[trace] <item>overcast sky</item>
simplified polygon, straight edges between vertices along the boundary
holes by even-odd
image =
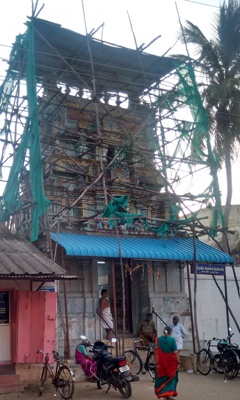
[[[83,4],[85,13],[87,28],[88,33],[99,26],[104,22],[104,29],[97,32],[96,37],[110,42],[129,47],[135,48],[135,43],[129,20],[130,16],[138,47],[143,43],[147,44],[160,34],[162,36],[152,46],[148,48],[148,52],[160,55],[164,54],[170,47],[174,46],[170,53],[178,53],[182,48],[182,44],[174,45],[177,39],[177,33],[179,30],[179,16],[183,25],[187,19],[197,24],[206,34],[210,33],[210,22],[220,3],[219,0],[188,1],[186,0],[150,0],[146,1],[126,0],[83,0],[60,0],[38,0],[38,11],[45,4],[43,8],[39,14],[39,18],[49,20],[53,22],[58,23],[64,27],[83,34],[86,33],[83,15]],[[0,39],[0,60],[7,57],[10,51],[9,47],[15,40],[16,35],[25,31],[25,23],[27,19],[32,13],[32,0],[1,0],[0,4],[1,10]]]
[[[197,24],[207,37],[211,37],[211,26],[214,15],[218,10],[219,4],[223,2],[219,0],[150,0],[146,1],[126,0],[83,0],[39,0],[37,8],[38,12],[44,6],[37,17],[60,24],[64,27],[85,35],[84,13],[88,33],[97,28],[104,22],[104,27],[98,31],[94,37],[119,45],[135,48],[135,42],[131,27],[131,23],[138,46],[143,44],[147,45],[155,38],[160,35],[162,36],[145,51],[156,55],[185,53],[185,47],[179,41],[176,43],[180,26],[179,21],[184,25],[187,19]],[[6,60],[8,59],[12,44],[15,40],[16,35],[26,30],[25,22],[32,13],[32,0],[0,0],[1,13],[0,36],[0,85],[4,77],[7,66]],[[238,183],[239,166],[234,169],[235,179]],[[233,203],[240,203],[235,189]],[[224,182],[224,174],[220,180]],[[222,185],[223,193],[225,187]]]

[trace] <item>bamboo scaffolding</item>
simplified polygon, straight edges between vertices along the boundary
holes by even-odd
[[[91,112],[96,115],[97,128],[96,137],[92,136],[91,139],[95,144],[91,149],[84,152],[78,156],[79,160],[87,154],[92,155],[92,151],[96,147],[109,144],[109,138],[105,140],[99,125],[99,106],[106,115],[110,116],[127,140],[133,140],[138,136],[141,130],[151,125],[151,120],[156,110],[155,108],[149,110],[148,115],[144,116],[140,124],[136,122],[131,135],[125,130],[123,125],[131,114],[127,108],[122,115],[117,118],[112,114],[118,107],[112,107],[111,110],[102,103],[98,97],[95,82],[95,76],[94,63],[91,54],[91,49],[88,41],[89,52],[91,63],[91,73],[85,75],[86,79],[82,78],[70,63],[81,60],[77,57],[64,59],[58,51],[36,30],[36,34],[40,36],[42,40],[46,42],[51,50],[62,60],[67,68],[62,70],[62,74],[69,69],[76,75],[83,87],[87,89],[92,96],[81,108],[81,111],[88,110],[88,106],[93,102],[95,106],[95,110]],[[100,179],[104,181],[103,187],[105,202],[107,205],[107,199],[112,196],[107,191],[106,184],[114,184],[114,179],[106,178],[103,173],[113,164],[111,163],[104,167],[103,164],[102,152],[100,150],[100,169],[104,171],[99,176],[88,174],[87,177],[93,181],[83,193],[84,194],[77,197],[70,207],[76,207],[77,202],[95,185],[98,184]],[[47,106],[51,104],[55,106],[52,112],[52,114],[62,107],[67,110],[65,102],[68,98],[67,91],[61,98],[60,102],[56,101],[57,94],[59,93],[59,89],[54,90],[51,80],[49,83],[44,83],[46,89],[48,88],[53,91],[52,95],[47,100],[40,111],[40,115],[45,111]],[[153,166],[157,164],[146,155],[145,149],[140,147],[139,143],[135,142],[133,145],[135,154],[140,156],[139,160],[132,162],[132,165],[140,165],[143,160]],[[74,161],[74,157],[69,156],[68,151],[63,148],[59,143],[54,142],[55,137],[52,142],[46,144],[43,149],[43,154],[52,146],[71,160],[74,165],[80,170],[78,174],[82,173],[78,161]],[[17,112],[18,118],[23,118],[22,114],[26,109],[23,105],[24,98],[20,102],[19,89],[14,96],[13,108],[17,108]],[[175,127],[176,133],[181,122],[171,117],[172,113],[178,109],[180,103],[174,106],[159,118],[160,124],[164,117],[171,119],[175,122]],[[175,157],[171,167],[174,171],[174,166],[181,162],[191,165],[194,161],[187,156],[179,157]],[[147,88],[146,93],[149,95],[150,105],[152,105],[151,101],[154,89],[159,89],[160,82],[165,84],[166,80],[165,77],[151,87]],[[130,190],[132,195],[134,195],[134,191],[141,192],[142,188],[125,181],[124,186]],[[171,184],[169,184],[167,176],[165,176],[165,188],[169,193],[177,196]],[[131,21],[129,17],[133,36],[138,54],[144,49],[143,45],[138,47],[136,38]],[[57,161],[53,162],[50,161],[51,156],[46,156],[44,161],[49,163],[49,168],[56,166]],[[24,64],[22,61],[19,65],[19,77],[16,85],[19,87],[21,74],[23,69]],[[161,93],[169,92],[175,93],[174,83],[172,89],[168,88],[166,82],[165,89],[161,88]],[[70,167],[59,166],[67,173],[71,173],[76,174],[76,170],[72,170]],[[78,137],[89,137],[83,132],[71,132]],[[70,130],[61,130],[58,135],[60,141],[63,134],[67,135]],[[170,141],[165,138],[162,142],[162,147],[163,155],[165,146]],[[93,89],[88,85],[87,81],[90,76],[93,81]],[[157,193],[159,192],[144,187],[146,193]],[[16,122],[15,124],[15,140],[11,139],[6,144],[16,142]],[[140,57],[139,60],[144,77],[145,72]],[[165,132],[171,133],[173,128],[165,127]],[[49,123],[49,128],[59,129],[59,127]],[[176,170],[173,182],[178,180],[177,176],[178,170]],[[128,62],[123,68],[128,72]],[[74,139],[66,139],[65,137],[64,142],[70,142]],[[172,158],[165,154],[165,160]],[[167,77],[173,76],[173,72],[170,72]],[[182,197],[179,202],[183,203],[184,198]],[[159,37],[158,35],[148,46]],[[70,80],[67,85],[72,85]],[[48,124],[47,119],[43,123]],[[84,176],[86,171],[82,170]],[[102,142],[98,142],[100,137]],[[172,140],[178,140],[177,137]],[[108,83],[110,88],[111,82]],[[118,183],[115,188],[119,187]],[[123,148],[125,143],[122,143]]]

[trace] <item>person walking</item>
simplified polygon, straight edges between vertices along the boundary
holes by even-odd
[[[176,339],[177,347],[177,348],[179,352],[183,349],[183,338],[185,338],[187,337],[187,333],[184,327],[180,322],[179,324],[179,318],[178,316],[174,316],[173,318],[172,325],[172,337]]]
[[[111,340],[111,331],[113,328],[113,318],[111,313],[110,304],[108,298],[108,290],[106,289],[102,289],[101,292],[101,296],[99,304],[100,308],[100,314],[102,325],[102,326],[106,331],[106,340]]]
[[[156,338],[155,343],[156,370],[154,387],[155,389],[155,393],[158,398],[164,398],[164,400],[172,400],[172,396],[175,397],[178,395],[177,389],[178,377],[178,370],[180,359],[175,338],[171,336],[172,332],[172,328],[170,326],[166,326],[163,332],[163,336]]]

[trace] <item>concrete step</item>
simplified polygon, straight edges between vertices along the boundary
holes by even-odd
[[[14,374],[7,374],[3,375],[0,375],[0,394],[4,394],[18,392],[23,392],[24,390],[24,385],[20,383],[20,378],[18,375]]]
[[[13,384],[9,385],[5,384],[6,385],[2,384],[1,386],[0,384],[0,394],[2,394],[17,393],[24,392],[24,385],[20,384]]]
[[[2,374],[4,375],[0,375],[0,385],[3,384],[11,384],[11,383],[15,384],[20,383],[20,379],[19,375],[13,374]]]
[[[196,361],[196,354],[192,353],[194,352],[186,351],[182,351],[180,354],[180,365],[181,365],[180,369],[186,371],[192,371],[195,373],[197,372]]]
[[[11,363],[8,363],[4,364],[6,363],[2,364],[1,362],[0,367],[0,375],[7,375],[14,374],[16,373],[15,368],[15,364]]]

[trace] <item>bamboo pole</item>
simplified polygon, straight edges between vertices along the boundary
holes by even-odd
[[[215,276],[213,274],[212,276],[214,281],[219,290],[220,293],[228,309],[230,314],[233,319],[233,321],[234,321],[239,333],[240,333],[240,327],[228,303],[226,300],[226,299],[223,292],[218,283]]]
[[[122,286],[122,319],[123,323],[122,325],[123,329],[122,352],[124,355],[125,347],[125,341],[126,323],[126,307],[125,300],[126,302],[125,295],[125,283],[124,270],[122,257],[122,253],[120,239],[117,224],[117,222],[115,218],[116,230],[116,234],[118,243],[119,255],[121,272]]]
[[[190,266],[188,262],[187,264],[187,275],[188,285],[189,297],[189,301],[191,317],[192,333],[193,348],[193,352],[196,353],[195,333],[194,322],[193,314],[192,299],[192,294],[190,278],[190,272],[189,270]]]
[[[86,19],[83,0],[82,1],[82,6],[84,21],[86,37],[88,50],[90,59],[92,76],[93,94],[94,98],[95,114],[96,123],[97,131],[97,138],[100,139],[101,137],[101,133],[99,120],[99,116],[98,103],[95,99],[97,98],[97,93],[96,86],[95,73],[93,60],[91,48],[89,41],[89,36],[87,30]],[[104,195],[105,205],[108,205],[108,196],[105,178],[103,173],[102,178],[103,189]],[[104,169],[102,151],[101,147],[99,147],[100,167],[102,172]]]
[[[194,260],[193,264],[194,266],[194,317],[196,333],[196,337],[198,349],[199,352],[200,346],[200,342],[198,329],[197,312],[197,255],[196,251],[195,232],[195,226],[193,222],[193,234]]]
[[[118,332],[117,321],[117,317],[116,298],[116,287],[115,270],[115,266],[114,259],[112,259],[111,262],[111,284],[112,288],[113,304],[113,313],[115,326],[114,329],[117,340],[118,338]],[[118,356],[119,352],[121,355],[121,343],[117,341],[116,344],[116,350]]]
[[[71,207],[72,207],[79,202],[84,195],[99,181],[105,172],[105,170],[111,166],[122,150],[119,150],[119,151],[107,166],[103,170],[98,176],[91,184],[87,186],[81,194],[70,206]],[[56,220],[50,227],[51,230],[58,222],[58,220]],[[64,213],[62,209],[61,214],[61,216],[64,216],[68,210]],[[60,212],[59,214],[55,217],[59,216]],[[66,207],[65,208],[66,210]]]
[[[66,327],[65,334],[65,344],[64,349],[65,357],[69,359],[71,358],[70,346],[69,333],[69,326],[68,311],[67,294],[66,285],[66,281],[64,278],[63,282],[64,296],[65,314],[65,329]],[[62,266],[64,269],[65,271],[65,264],[64,251],[63,247],[61,252],[62,260]]]

